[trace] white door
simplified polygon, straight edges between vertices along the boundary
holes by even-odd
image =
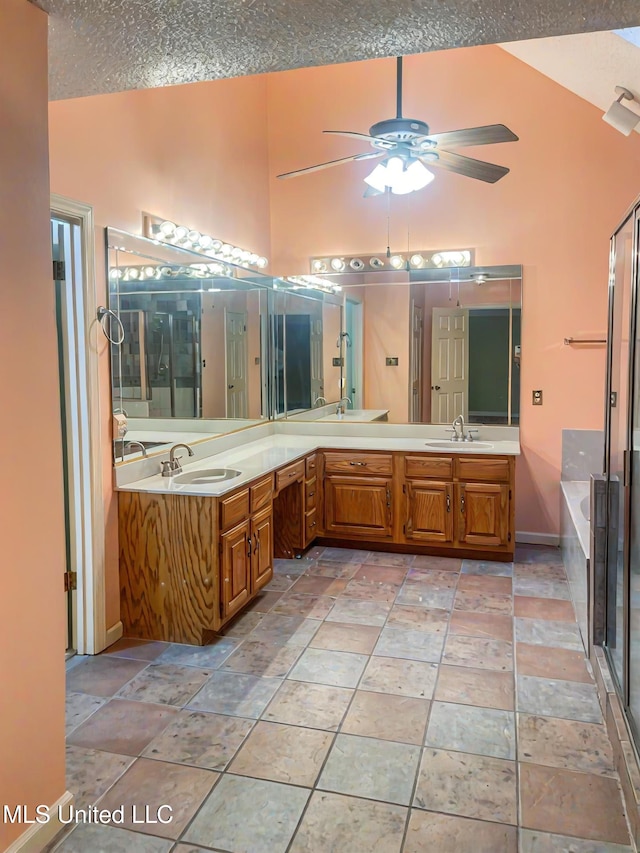
[[[411,423],[418,423],[422,422],[422,403],[423,399],[422,384],[423,336],[423,307],[419,306],[412,300],[411,305],[411,324],[410,359],[410,391],[411,397],[410,401]]]
[[[319,397],[324,397],[323,343],[323,325],[322,316],[318,317],[310,316],[310,355],[311,377],[311,400],[310,405],[313,406],[315,400]]]
[[[431,423],[450,423],[459,415],[468,418],[468,309],[458,308],[450,309],[434,308],[432,314],[431,406]]]
[[[247,389],[247,313],[225,311],[226,368],[226,383],[227,387],[226,404],[226,418],[246,418],[248,410]]]

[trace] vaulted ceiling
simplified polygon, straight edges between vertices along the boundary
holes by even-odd
[[[295,0],[91,0],[31,0],[50,14],[50,98],[60,99],[318,65],[459,47],[615,29],[640,25],[640,4],[635,0],[529,0],[525,3],[506,0]]]

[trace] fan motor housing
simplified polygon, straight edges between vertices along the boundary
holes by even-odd
[[[395,118],[375,123],[370,129],[370,135],[383,139],[396,142],[409,142],[417,137],[425,136],[429,135],[429,126],[424,122],[416,119],[404,118]]]

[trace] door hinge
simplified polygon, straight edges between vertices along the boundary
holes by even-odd
[[[64,261],[54,260],[53,263],[53,281],[65,281],[65,265]]]
[[[64,592],[72,591],[77,589],[77,572],[65,572],[64,577]]]
[[[509,493],[509,500],[513,499],[512,498],[512,491],[510,488]]]
[[[508,534],[507,541],[510,542],[511,540],[511,532],[508,532]]]

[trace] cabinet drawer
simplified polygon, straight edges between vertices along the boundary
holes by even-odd
[[[316,476],[317,462],[317,457],[315,453],[308,456],[305,461],[306,467],[306,478],[308,479]]]
[[[291,483],[304,479],[305,473],[305,462],[304,459],[280,469],[276,473],[276,491],[279,491]]]
[[[258,482],[250,487],[250,498],[251,512],[253,513],[271,503],[273,490],[273,475],[270,476]]]
[[[305,541],[308,542],[316,536],[317,532],[317,517],[316,508],[305,514]]]
[[[363,474],[392,475],[392,456],[388,455],[372,453],[336,452],[325,452],[325,473],[342,473],[352,475]]]
[[[249,514],[249,489],[245,489],[228,497],[225,497],[220,500],[220,520],[221,530],[224,531],[245,520]]]
[[[305,485],[305,505],[306,511],[308,511],[315,508],[317,504],[317,481],[315,477],[312,479],[307,481]]]
[[[453,478],[453,459],[449,457],[427,456],[405,456],[405,477],[410,478],[419,477],[436,478],[440,480],[447,480]]]
[[[509,482],[509,457],[477,457],[459,456],[456,460],[456,474],[457,478],[463,481]]]

